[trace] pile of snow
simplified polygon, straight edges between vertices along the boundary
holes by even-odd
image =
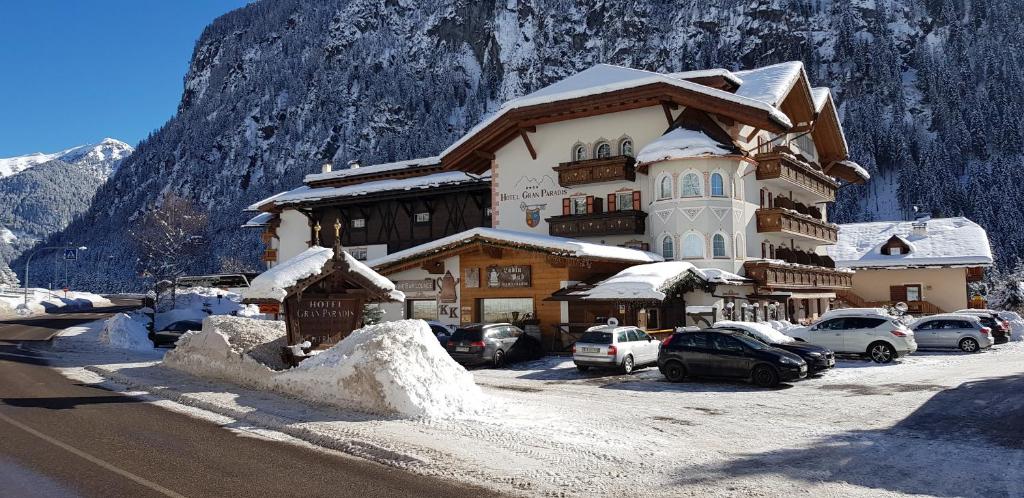
[[[680,128],[676,128],[642,148],[636,158],[637,164],[649,164],[667,160],[682,159],[704,156],[722,156],[736,153],[733,147],[719,142],[709,136],[702,131]]]
[[[106,320],[99,336],[99,342],[113,348],[132,350],[136,351],[153,349],[154,345],[148,336],[148,331],[145,324],[145,317],[140,314],[131,314],[119,313],[111,318]]]
[[[1024,319],[1018,313],[1011,311],[999,311],[999,317],[1009,322],[1011,329],[1011,339],[1019,341],[1024,339]]]
[[[795,342],[795,339],[777,330],[768,323],[758,322],[742,322],[725,320],[716,322],[712,327],[725,327],[740,328],[751,333],[762,340],[771,344],[782,344]]]
[[[294,286],[299,281],[321,273],[325,264],[334,256],[333,250],[325,247],[314,246],[262,273],[252,280],[249,287],[242,292],[246,299],[272,299],[278,301],[283,301],[287,294],[287,288]]]
[[[283,344],[284,326],[282,322],[263,321],[234,317],[212,317],[204,321],[202,330],[185,334],[175,349],[165,354],[164,365],[196,375],[226,380],[253,388],[271,390],[308,401],[381,414],[420,418],[444,418],[474,415],[484,410],[487,400],[468,372],[451,358],[441,346],[427,324],[421,320],[405,320],[374,325],[357,330],[338,344],[286,371],[274,371],[269,357],[279,353]]]
[[[53,291],[37,288],[32,288],[27,290],[29,294],[27,307],[25,302],[23,289],[12,290],[0,294],[0,316],[9,316],[39,314],[50,312],[75,311],[90,309],[94,307],[104,307],[113,305],[109,300],[99,295],[87,292],[70,291],[65,294],[63,291]]]
[[[162,311],[156,314],[156,330],[162,330],[170,324],[180,321],[200,321],[211,315],[223,315],[254,316],[259,314],[258,306],[241,304],[241,298],[239,294],[215,288],[199,287],[194,287],[183,290],[179,290],[175,293],[172,309]]]

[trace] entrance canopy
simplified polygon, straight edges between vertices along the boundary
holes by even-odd
[[[749,280],[733,273],[718,269],[700,269],[688,262],[680,261],[667,261],[638,265],[624,269],[615,275],[592,285],[586,284],[579,284],[557,291],[550,299],[562,301],[665,301],[672,289],[692,278],[693,283],[708,285],[715,284],[738,285],[750,284]]]

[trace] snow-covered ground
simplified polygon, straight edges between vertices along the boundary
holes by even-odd
[[[11,289],[0,292],[0,318],[63,311],[81,310],[96,307],[112,306],[109,300],[99,295],[87,292],[71,291],[66,293],[62,291],[53,291],[37,288],[30,288],[27,308],[25,304],[24,289]]]
[[[918,353],[888,366],[847,359],[825,375],[773,390],[762,390],[743,383],[702,381],[668,384],[654,368],[630,376],[598,372],[578,373],[567,358],[551,357],[501,370],[471,369],[475,381],[495,403],[486,412],[439,419],[372,415],[367,411],[306,403],[274,393],[196,377],[160,364],[159,352],[63,347],[49,352],[66,375],[85,382],[105,382],[108,387],[136,392],[167,406],[224,425],[268,430],[417,473],[458,479],[518,494],[572,496],[639,494],[652,496],[711,495],[732,496],[802,494],[833,496],[925,495],[1020,496],[1024,493],[1024,443],[1018,423],[1024,409],[1024,342],[1013,342],[982,353]],[[95,326],[72,336],[70,330],[58,344],[69,346],[76,336],[85,341]]]

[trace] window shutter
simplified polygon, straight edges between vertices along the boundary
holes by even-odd
[[[637,211],[641,210],[641,191],[632,191],[632,209]]]
[[[594,197],[592,196],[587,196],[586,199],[587,213],[594,213]]]
[[[563,215],[567,215],[571,214],[570,209],[570,205],[571,199],[569,198],[563,198]]]
[[[906,301],[907,297],[907,291],[905,286],[890,286],[890,301]]]
[[[607,206],[609,212],[613,212],[617,210],[616,199],[616,194],[612,193],[607,195]]]
[[[602,213],[604,205],[604,199],[600,197],[593,197],[593,208],[592,213]]]

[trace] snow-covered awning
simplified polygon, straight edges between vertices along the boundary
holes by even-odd
[[[256,228],[268,226],[277,216],[275,213],[263,212],[253,217],[241,226],[243,228]]]
[[[728,271],[717,269],[701,269],[688,262],[680,261],[665,261],[633,266],[593,285],[578,285],[564,289],[553,296],[555,300],[606,301],[664,301],[673,287],[688,277],[696,278],[707,283],[743,285],[751,281]]]
[[[289,290],[305,279],[336,269],[331,267],[330,263],[340,263],[347,272],[357,277],[374,290],[396,301],[403,301],[405,297],[401,291],[396,290],[393,282],[356,259],[346,252],[342,252],[341,257],[336,259],[334,249],[314,246],[264,272],[253,279],[249,288],[243,290],[243,298],[253,301],[270,300],[281,302],[288,296]]]
[[[871,177],[867,170],[855,162],[850,160],[836,161],[828,165],[825,169],[825,173],[831,176],[839,178],[853,184],[863,184],[868,181]]]
[[[551,255],[558,256],[620,262],[645,263],[662,261],[662,256],[649,252],[630,248],[583,242],[574,239],[501,229],[478,227],[387,255],[368,262],[371,267],[378,269],[390,267],[406,262],[452,250],[474,243],[483,243],[496,246],[540,251]]]
[[[733,145],[721,143],[702,131],[679,127],[670,131],[642,148],[637,155],[636,160],[638,165],[642,166],[657,162],[706,156],[721,156],[739,153]]]

